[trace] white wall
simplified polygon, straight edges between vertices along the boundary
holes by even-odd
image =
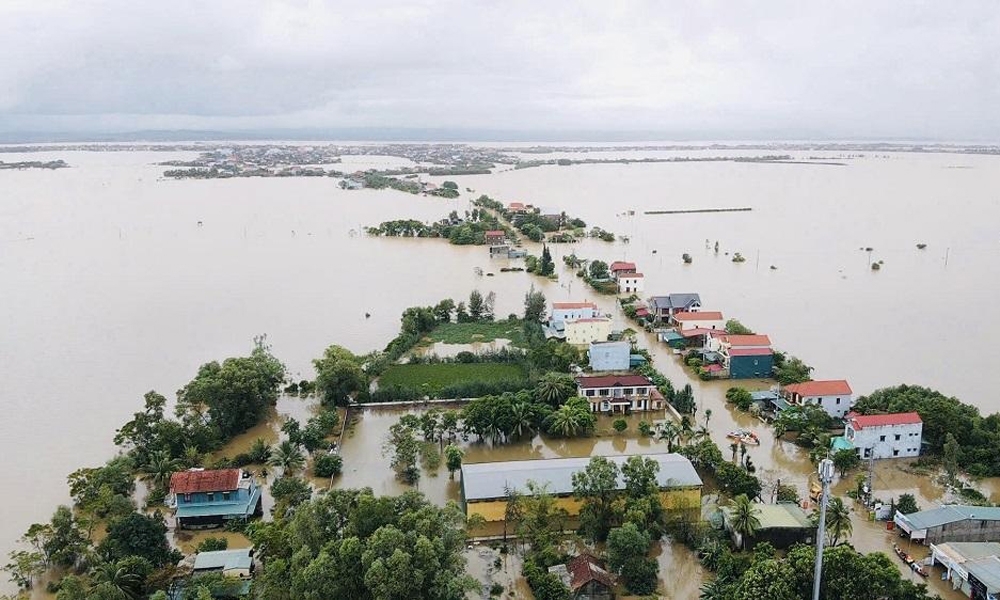
[[[919,455],[922,437],[922,423],[890,426],[874,427],[869,426],[859,430],[854,430],[848,422],[845,432],[845,437],[852,442],[862,458],[869,458],[865,454],[865,450],[870,448],[876,459],[912,457]],[[900,440],[895,440],[898,435]]]
[[[835,395],[827,396],[811,396],[802,398],[803,404],[819,404],[830,416],[841,418],[845,416],[850,410],[853,398],[851,394],[839,396]]]

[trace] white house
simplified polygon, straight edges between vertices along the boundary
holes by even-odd
[[[842,418],[849,412],[853,402],[852,391],[846,380],[826,380],[824,381],[811,381],[788,385],[783,388],[782,393],[788,403],[794,406],[817,405],[821,407],[831,416]]]
[[[617,277],[618,289],[619,293],[630,294],[630,293],[641,294],[644,290],[644,275],[641,273],[622,273]]]
[[[916,412],[898,413],[875,415],[862,415],[851,412],[846,417],[844,438],[854,446],[861,458],[866,459],[873,457],[876,459],[919,456],[922,437],[922,420]]]
[[[588,356],[591,368],[595,371],[627,371],[630,366],[631,344],[626,341],[595,341],[590,344]]]
[[[636,375],[610,375],[606,376],[577,377],[578,395],[587,399],[593,412],[627,413],[633,411],[662,410],[665,406],[665,399],[647,377]]]
[[[589,319],[596,318],[600,316],[597,305],[592,302],[553,302],[550,314],[550,321],[553,325],[567,321],[583,319]]]
[[[721,331],[725,329],[725,324],[723,313],[719,311],[700,311],[696,312],[679,312],[674,314],[669,321],[681,331],[696,329],[717,330]]]
[[[596,341],[606,341],[612,332],[612,323],[611,319],[601,317],[596,318],[586,318],[574,320],[568,320],[564,322],[565,340],[568,344],[583,346]]]
[[[624,275],[637,273],[637,268],[635,263],[623,261],[614,261],[609,266],[609,271],[613,279],[617,280]]]

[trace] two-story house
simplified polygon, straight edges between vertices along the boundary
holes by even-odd
[[[626,371],[630,368],[631,344],[626,341],[595,341],[590,344],[588,354],[590,367],[595,371]]]
[[[625,414],[632,412],[659,410],[665,408],[665,399],[648,378],[638,375],[608,375],[606,376],[586,376],[577,378],[578,396],[586,398],[590,404],[592,412],[618,413]]]
[[[569,344],[580,346],[588,345],[592,342],[607,341],[612,332],[612,320],[605,317],[598,317],[594,318],[587,318],[572,320],[568,320],[564,322],[565,341]]]
[[[654,296],[649,299],[649,311],[656,321],[667,322],[675,313],[682,312],[693,312],[698,311],[701,307],[700,295],[696,293],[680,293],[663,296]]]
[[[637,268],[635,263],[622,261],[614,261],[609,266],[609,271],[613,279],[617,280],[620,276],[628,274],[633,274],[637,272]]]
[[[178,529],[196,529],[222,526],[225,522],[236,519],[245,520],[262,514],[261,491],[253,475],[240,469],[227,469],[215,470],[194,469],[171,474],[169,490],[169,503],[174,508]]]
[[[922,439],[922,421],[917,412],[863,415],[851,412],[845,417],[845,432],[843,437],[856,449],[860,457],[864,459],[872,458],[876,459],[919,456]]]
[[[505,245],[507,241],[506,231],[501,230],[490,230],[485,232],[485,240],[487,245],[496,246]]]
[[[712,333],[706,337],[706,349],[716,352],[722,357],[722,368],[728,371],[730,378],[735,379],[764,378],[771,376],[773,368],[773,353],[769,336],[760,334],[742,335],[720,333],[716,334]]]
[[[852,390],[846,380],[822,380],[786,385],[780,393],[789,404],[795,406],[816,405],[821,407],[831,416],[837,418],[843,418],[850,410],[853,403]]]
[[[597,318],[601,316],[597,305],[592,302],[553,302],[550,313],[550,323],[554,325],[573,320]]]
[[[618,290],[620,294],[641,294],[644,290],[644,274],[640,273],[622,273],[617,278]]]
[[[674,326],[681,331],[697,329],[716,330],[721,331],[725,329],[725,322],[722,311],[702,311],[700,310],[696,312],[679,312],[672,315],[670,322]]]

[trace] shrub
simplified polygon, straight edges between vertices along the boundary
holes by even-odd
[[[337,476],[342,472],[343,460],[339,454],[325,453],[318,456],[314,459],[313,468],[313,476],[327,478]]]

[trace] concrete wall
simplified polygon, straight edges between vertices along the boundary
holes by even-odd
[[[875,459],[913,457],[920,455],[922,433],[922,423],[890,426],[874,427],[867,426],[859,430],[854,430],[848,422],[845,431],[845,437],[852,442],[862,458],[870,458],[865,453],[866,449],[871,449]],[[895,440],[898,435],[900,440]]]
[[[773,364],[773,355],[760,355],[758,356],[739,356],[731,357],[729,370],[731,379],[767,378],[771,376]]]
[[[976,519],[971,519],[955,523],[949,523],[945,525],[928,529],[924,544],[955,542],[990,542],[1000,540],[1000,521],[984,521]]]
[[[606,319],[597,321],[566,321],[565,326],[566,343],[577,345],[588,345],[592,342],[597,341],[606,341],[611,332],[612,326],[611,320]]]
[[[566,321],[587,318],[597,318],[599,316],[597,308],[586,308],[562,309],[553,308],[550,313],[550,321],[555,322]]]
[[[664,490],[660,492],[661,503],[666,510],[689,510],[695,512],[700,511],[701,501],[701,488],[687,488],[683,489]],[[506,499],[472,502],[466,502],[466,515],[480,514],[487,522],[503,522],[506,511]],[[571,518],[579,515],[582,502],[570,496],[556,496],[554,502],[556,507],[564,509]]]
[[[829,414],[834,417],[843,417],[849,412],[852,404],[852,394],[839,396],[835,395],[827,396],[811,396],[802,398],[803,404],[818,404]]]
[[[627,371],[630,365],[629,363],[631,351],[631,345],[627,342],[615,342],[617,343],[595,344],[591,344],[589,350],[589,364],[594,371]]]

